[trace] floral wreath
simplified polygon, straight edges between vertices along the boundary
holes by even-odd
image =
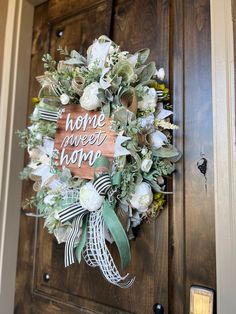
[[[166,180],[175,171],[175,162],[180,158],[180,153],[171,143],[172,138],[171,131],[179,127],[171,123],[172,108],[169,102],[169,91],[163,82],[165,75],[164,68],[157,70],[154,62],[145,63],[149,55],[149,49],[143,49],[133,54],[121,50],[119,46],[104,35],[95,40],[88,49],[86,58],[76,51],[59,48],[60,53],[65,59],[57,62],[47,53],[43,58],[45,73],[36,78],[41,85],[38,97],[32,99],[35,109],[30,117],[31,125],[23,131],[18,131],[21,140],[20,144],[28,150],[30,161],[21,173],[21,178],[34,180],[33,188],[36,192],[34,196],[24,201],[24,208],[35,206],[38,214],[27,214],[45,218],[45,225],[50,233],[54,234],[59,244],[65,241],[65,266],[71,265],[76,259],[80,263],[82,257],[89,266],[99,267],[107,281],[122,288],[130,287],[135,279],[120,274],[108,249],[105,241],[115,242],[119,252],[122,268],[128,267],[131,259],[129,240],[134,239],[136,227],[143,221],[149,221],[157,216],[166,203]],[[58,158],[58,151],[55,147],[55,138],[57,134],[58,123],[67,108],[72,105],[81,108],[87,112],[100,112],[111,120],[111,128],[117,135],[112,163],[107,157],[99,154],[93,164],[94,177],[90,180],[73,174],[69,167],[59,167]]]

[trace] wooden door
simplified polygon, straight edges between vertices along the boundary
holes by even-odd
[[[167,74],[166,80],[170,83],[171,92],[175,113],[175,120],[180,126],[174,137],[176,144],[183,153],[183,157],[178,166],[177,172],[170,187],[174,190],[174,196],[169,198],[168,206],[154,223],[141,225],[137,240],[132,243],[132,262],[128,271],[137,277],[132,288],[123,290],[106,283],[98,269],[92,269],[83,264],[77,264],[65,269],[63,263],[64,246],[59,244],[44,230],[42,221],[27,217],[22,209],[21,220],[16,287],[15,312],[20,314],[89,313],[129,313],[144,314],[152,313],[152,305],[157,302],[163,305],[165,313],[184,314],[189,313],[189,293],[191,285],[200,285],[215,288],[215,259],[213,177],[212,140],[211,74],[210,27],[210,0],[150,0],[146,1],[132,0],[60,0],[51,0],[35,8],[33,35],[29,108],[31,113],[30,99],[37,94],[38,84],[33,77],[43,72],[41,60],[43,53],[49,51],[57,58],[57,46],[72,48],[84,53],[92,40],[102,34],[108,35],[124,49],[133,52],[143,47],[151,48],[151,59],[156,60],[158,66],[163,66]],[[23,198],[28,197],[32,192],[30,183],[24,183]],[[198,167],[203,160],[206,164],[206,174],[202,173]]]

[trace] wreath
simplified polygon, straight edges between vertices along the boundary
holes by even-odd
[[[36,206],[37,214],[27,213],[31,216],[44,217],[47,230],[54,235],[59,243],[65,242],[64,261],[66,267],[74,263],[76,258],[80,264],[82,257],[90,267],[99,267],[107,281],[122,288],[130,287],[135,279],[120,275],[107,245],[107,241],[116,244],[119,252],[122,268],[127,267],[131,260],[130,246],[129,241],[135,238],[137,228],[141,223],[155,218],[163,208],[166,202],[166,179],[175,171],[175,162],[180,158],[180,153],[172,144],[172,130],[179,128],[171,122],[172,108],[169,99],[169,91],[163,82],[165,75],[163,67],[157,70],[154,62],[145,63],[149,55],[149,49],[143,49],[133,54],[121,50],[119,46],[103,34],[88,48],[86,58],[74,50],[58,49],[64,59],[57,62],[47,53],[43,57],[45,72],[36,78],[41,85],[38,97],[32,99],[34,110],[30,117],[31,125],[23,131],[18,131],[21,140],[20,144],[29,151],[29,162],[21,173],[21,178],[33,180],[34,196],[24,201],[24,208]]]

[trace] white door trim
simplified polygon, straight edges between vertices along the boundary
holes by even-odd
[[[7,19],[5,31],[3,65],[1,85],[0,106],[0,210],[0,312],[6,314],[12,314],[14,310],[15,280],[18,245],[19,223],[22,185],[18,175],[23,166],[24,153],[18,144],[18,138],[14,131],[25,128],[28,97],[29,76],[30,70],[31,48],[34,6],[45,1],[9,0],[8,2]]]
[[[234,75],[235,71],[234,59],[232,9],[231,8],[231,0],[211,0],[212,63],[213,110],[214,150],[215,205],[216,241],[216,255],[217,277],[217,297],[218,313],[223,314],[231,314],[235,313],[236,305],[235,289],[236,279],[236,169],[235,106],[235,79]]]
[[[18,177],[18,173],[22,167],[24,152],[19,148],[15,130],[25,128],[28,93],[34,6],[46,0],[8,0],[8,11],[4,49],[3,69],[1,85],[0,122],[0,222],[0,305],[1,313],[8,314],[13,313],[14,307],[15,281],[18,241],[19,220],[21,196],[21,183]],[[216,230],[217,279],[217,305],[219,314],[234,314],[236,306],[236,299],[234,295],[236,276],[235,266],[236,262],[236,212],[235,208],[236,200],[236,161],[235,138],[235,83],[234,72],[233,39],[231,0],[211,0],[212,50],[213,113],[214,117],[214,143]]]

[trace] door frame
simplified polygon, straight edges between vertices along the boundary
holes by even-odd
[[[5,80],[1,80],[0,127],[0,212],[0,308],[7,314],[13,313],[14,309],[15,280],[16,270],[20,213],[21,193],[22,186],[18,176],[19,171],[23,167],[24,151],[18,147],[18,139],[14,131],[25,128],[27,107],[30,65],[34,7],[46,1],[44,0],[8,0],[7,20],[4,45],[3,70],[0,76]],[[236,306],[236,299],[234,295],[234,290],[236,275],[235,267],[236,261],[236,212],[233,207],[236,202],[236,168],[235,127],[235,93],[233,31],[231,0],[211,0],[212,79],[213,112],[214,164],[216,245],[217,287],[217,301],[218,313],[231,314]]]

